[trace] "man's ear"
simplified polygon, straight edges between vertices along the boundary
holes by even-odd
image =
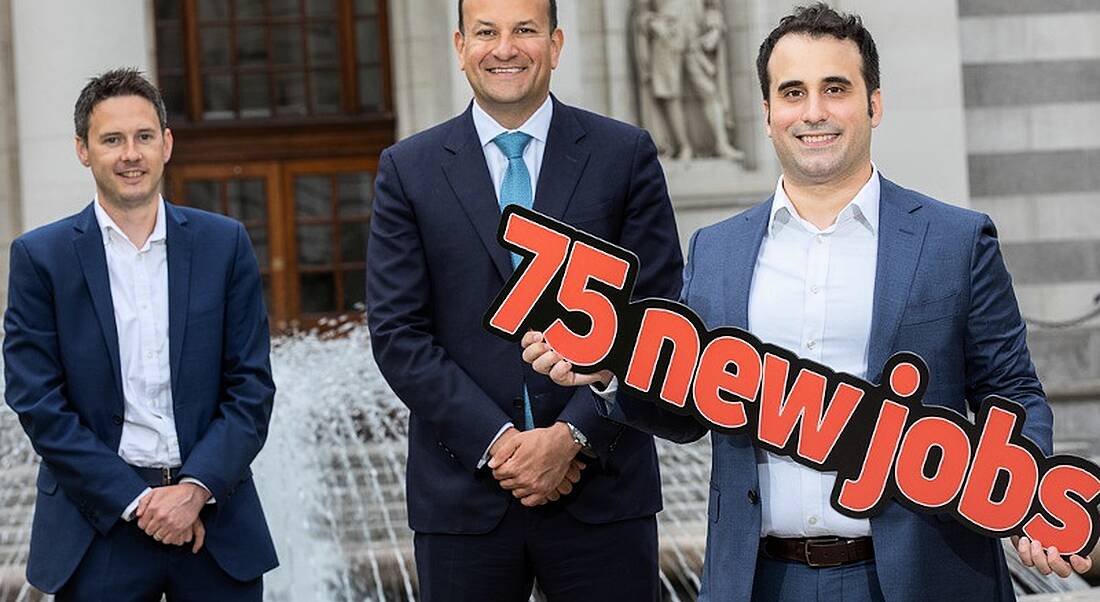
[[[85,167],[90,167],[90,161],[88,155],[88,149],[85,140],[78,136],[74,136],[75,148],[78,159]]]
[[[460,70],[464,71],[465,69],[463,55],[465,40],[463,33],[460,31],[456,30],[453,35],[453,43],[459,63]]]
[[[559,63],[560,55],[564,42],[564,32],[559,28],[551,32],[551,67],[555,70]]]
[[[878,126],[882,119],[884,110],[882,100],[881,89],[874,89],[869,98],[869,111],[871,119],[871,124],[873,128]]]
[[[764,100],[762,104],[765,118],[765,129],[767,135],[770,139],[772,134],[770,124],[770,108],[768,100]]]
[[[165,128],[162,134],[164,141],[164,163],[167,164],[171,157],[174,146],[174,141],[172,132],[169,128]]]

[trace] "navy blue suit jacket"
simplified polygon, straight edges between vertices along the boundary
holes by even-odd
[[[42,591],[55,592],[70,578],[96,533],[106,534],[120,522],[122,512],[147,486],[118,455],[124,412],[118,341],[102,234],[91,204],[80,213],[24,234],[11,244],[9,306],[5,316],[4,350],[7,403],[15,410],[41,461],[27,572],[28,580]],[[183,475],[196,478],[209,488],[217,502],[202,509],[207,548],[221,567],[234,578],[249,581],[278,564],[249,468],[265,439],[275,390],[270,372],[268,327],[257,263],[243,226],[227,218],[166,203],[171,386]]]
[[[585,434],[600,460],[589,464],[573,493],[559,501],[580,521],[599,523],[655,514],[661,506],[653,437],[597,416],[590,388],[560,388],[522,362],[520,346],[495,337],[482,328],[482,315],[513,271],[508,252],[495,240],[501,212],[469,108],[461,115],[386,149],[380,157],[368,250],[368,318],[374,355],[387,382],[411,411],[408,437],[407,488],[410,527],[425,533],[485,533],[496,527],[512,498],[478,463],[503,423],[523,424],[522,395],[527,382],[536,427],[547,427],[560,420],[572,423]],[[534,209],[630,249],[642,258],[637,294],[674,298],[679,289],[682,256],[663,174],[652,141],[644,130],[562,104],[556,100],[534,200]]]
[[[951,408],[965,415],[989,395],[997,394],[1022,404],[1028,415],[1022,432],[1049,455],[1052,447],[1052,414],[1026,348],[1026,332],[996,238],[996,231],[988,216],[943,203],[881,179],[878,253],[868,363],[870,381],[879,382],[884,362],[896,351],[916,352],[928,362],[931,378],[923,403]],[[918,513],[894,503],[870,519],[879,581],[886,599],[894,601],[953,600],[1009,600],[1014,598],[1000,542],[973,532],[947,516]],[[702,600],[749,601],[761,526],[755,453],[748,436],[712,434],[712,463],[708,510],[709,520]],[[747,328],[750,287],[772,200],[697,232],[692,239],[681,300],[697,312],[709,328],[728,325]],[[706,430],[691,418],[661,411],[657,406],[620,395],[610,416],[663,437],[686,443],[704,436]]]

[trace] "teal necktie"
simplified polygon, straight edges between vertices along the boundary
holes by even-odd
[[[533,207],[533,195],[530,175],[523,158],[523,153],[532,136],[519,131],[500,134],[492,140],[508,159],[508,165],[504,175],[498,200],[502,212],[507,205],[514,204],[530,209]],[[524,385],[524,408],[525,430],[530,430],[535,426],[528,392]],[[520,255],[512,253],[511,257],[513,268],[517,267],[521,259]]]

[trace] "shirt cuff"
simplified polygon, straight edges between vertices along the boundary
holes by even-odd
[[[608,385],[601,390],[594,385],[589,385],[595,395],[601,399],[609,413],[611,412],[615,405],[618,384],[617,377],[614,375]]]
[[[197,485],[208,492],[211,495],[205,503],[207,505],[215,503],[215,500],[209,488],[205,486],[202,482],[194,478],[190,477],[185,477],[180,480],[180,484],[187,483],[191,483]]]
[[[151,492],[152,488],[146,487],[124,510],[122,514],[122,519],[128,522],[132,521],[135,517],[134,514],[141,499]]]
[[[618,391],[618,377],[613,374],[612,377],[612,382],[607,383],[607,386],[597,389],[595,384],[587,385],[592,387],[592,392],[602,397],[606,403],[615,403],[615,395]]]
[[[487,447],[482,457],[477,466],[478,469],[484,467],[490,459],[490,450],[496,442],[503,434],[507,430],[514,427],[513,422],[506,422],[500,429]]]

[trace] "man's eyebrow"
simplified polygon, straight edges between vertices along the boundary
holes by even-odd
[[[780,92],[790,88],[799,87],[803,86],[803,82],[799,80],[789,80],[779,84],[777,90]]]
[[[849,86],[853,84],[848,78],[841,76],[828,76],[823,79],[823,83],[833,83],[847,85]]]

